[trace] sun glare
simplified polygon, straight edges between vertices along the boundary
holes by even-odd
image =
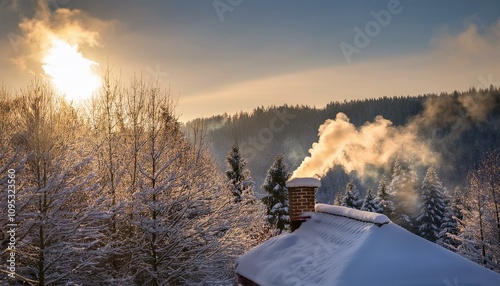
[[[43,65],[42,67],[46,74],[50,76],[55,88],[65,96],[68,100],[75,101],[84,100],[91,97],[93,92],[100,86],[100,77],[94,71],[94,66],[99,64],[86,58],[78,51],[78,46],[72,45],[61,39],[55,38],[51,40],[51,46],[43,59]]]

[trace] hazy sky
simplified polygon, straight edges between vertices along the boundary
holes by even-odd
[[[80,45],[83,55],[105,67],[107,60],[126,82],[133,73],[158,78],[179,97],[178,110],[183,120],[241,110],[251,111],[256,106],[287,103],[323,106],[328,102],[385,96],[414,95],[433,92],[460,90],[492,84],[500,85],[500,1],[393,1],[263,1],[239,0],[193,1],[161,1],[59,0],[50,2],[51,13],[62,8],[83,10],[72,20],[84,22],[83,27],[98,34],[96,46],[85,42]],[[19,23],[36,17],[36,1],[21,1],[5,0],[0,7],[0,81],[10,88],[18,88],[43,71],[36,61],[27,62],[23,69],[16,64],[26,50],[17,45],[17,39],[28,37],[26,31],[20,28]]]

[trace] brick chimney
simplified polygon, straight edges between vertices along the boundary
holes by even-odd
[[[307,219],[307,218],[300,215],[304,212],[315,212],[315,193],[317,189],[321,186],[320,180],[313,178],[294,178],[285,183],[288,189],[289,197],[289,204],[290,224],[292,232],[298,228],[301,224],[301,223]]]

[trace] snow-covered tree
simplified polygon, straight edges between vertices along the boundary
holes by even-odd
[[[453,238],[461,242],[457,249],[458,253],[484,266],[499,272],[500,270],[500,257],[499,228],[496,217],[497,211],[495,204],[495,197],[500,189],[500,181],[498,179],[500,168],[500,158],[495,152],[487,154],[486,159],[480,165],[479,169],[470,173],[468,187],[463,196],[461,210],[462,216],[462,220],[457,220],[459,233],[457,236],[449,235]]]
[[[83,135],[79,133],[80,123],[73,109],[53,93],[46,83],[36,81],[23,92],[16,110],[17,132],[12,143],[18,146],[26,159],[26,163],[18,175],[22,180],[22,189],[18,190],[16,199],[17,211],[16,217],[18,228],[16,233],[19,240],[16,246],[17,261],[17,274],[39,285],[62,285],[75,282],[86,284],[92,283],[91,278],[96,272],[95,265],[108,254],[103,240],[104,220],[109,217],[102,210],[102,202],[90,163],[91,159],[89,152],[81,143],[85,141]]]
[[[250,171],[246,167],[246,159],[242,158],[240,152],[238,144],[233,144],[226,158],[226,161],[229,167],[230,168],[226,171],[226,175],[228,179],[227,185],[230,190],[233,194],[235,198],[235,202],[238,203],[242,201],[242,195],[246,192],[252,192],[254,184],[250,176]]]
[[[241,241],[245,247],[252,247],[270,236],[269,232],[273,232],[273,228],[263,225],[268,224],[265,220],[266,216],[266,207],[261,201],[256,199],[253,189],[254,183],[250,175],[250,171],[246,167],[247,161],[241,155],[239,148],[237,144],[233,144],[227,156],[226,161],[229,167],[226,173],[227,182],[226,184],[231,193],[233,194],[234,200],[238,208],[238,222],[239,226],[235,228],[240,232],[240,237]]]
[[[128,202],[126,209],[131,215],[127,217],[130,225],[134,226],[130,238],[127,242],[133,258],[125,268],[129,270],[129,279],[138,284],[158,285],[165,284],[177,284],[186,278],[186,271],[190,271],[191,261],[187,263],[189,250],[195,250],[196,234],[188,235],[187,224],[189,220],[186,215],[197,201],[193,201],[196,194],[189,185],[191,171],[201,171],[196,162],[190,162],[188,147],[179,133],[172,128],[173,121],[169,118],[172,105],[168,93],[163,92],[158,88],[154,87],[145,92],[145,130],[143,140],[144,146],[138,157],[137,167],[139,171],[136,185],[137,189],[133,195],[133,199]]]
[[[447,206],[444,197],[442,184],[438,177],[434,167],[429,167],[423,182],[422,187],[421,202],[419,206],[420,214],[416,219],[416,223],[418,227],[418,234],[429,241],[436,242],[440,232],[441,232],[441,224],[445,216]]]
[[[418,213],[418,204],[417,181],[418,179],[417,174],[409,158],[401,154],[396,160],[393,170],[392,179],[389,188],[389,192],[393,198],[395,212],[391,219],[399,225],[413,232],[417,231],[414,225],[414,221]]]
[[[487,193],[488,200],[487,201],[487,210],[489,218],[488,221],[488,227],[487,236],[492,249],[492,256],[493,262],[497,271],[500,271],[500,150],[494,150],[486,153],[485,159],[481,163],[478,171],[480,179],[481,188]]]
[[[88,118],[88,133],[92,135],[86,142],[93,151],[93,163],[101,194],[107,201],[105,211],[110,214],[105,234],[107,247],[110,248],[109,257],[103,260],[99,266],[101,270],[95,280],[111,281],[122,283],[128,279],[121,277],[123,273],[127,273],[129,269],[123,268],[131,258],[127,251],[128,246],[124,245],[125,239],[129,237],[131,230],[123,216],[125,202],[131,200],[131,194],[126,192],[124,174],[130,170],[134,170],[137,164],[129,164],[129,158],[134,152],[125,149],[129,142],[128,137],[136,138],[133,134],[128,134],[124,114],[124,90],[119,83],[113,79],[111,70],[107,69],[103,77],[103,84],[96,94],[92,99],[92,104]]]
[[[290,221],[289,214],[288,189],[286,187],[286,183],[290,175],[285,164],[284,164],[282,156],[277,155],[273,164],[268,171],[264,184],[260,187],[268,194],[262,198],[262,202],[266,205],[267,211],[267,221],[272,225],[276,227],[279,233],[280,233],[289,228]]]
[[[333,205],[341,206],[342,204],[343,194],[339,192],[339,193],[336,194]]]
[[[372,194],[372,190],[370,189],[369,189],[366,195],[362,205],[361,210],[366,211],[373,212],[377,212],[378,207],[375,195]]]
[[[463,205],[462,198],[462,194],[460,189],[456,188],[451,198],[446,199],[450,195],[445,194],[445,201],[448,200],[446,211],[443,220],[441,224],[441,230],[438,237],[437,243],[440,245],[453,251],[457,251],[459,245],[459,241],[454,238],[458,235],[458,228],[457,223],[463,219],[461,211],[461,206]]]
[[[380,181],[377,191],[376,201],[377,203],[377,208],[376,212],[379,213],[383,214],[391,218],[394,214],[395,210],[394,204],[391,199],[391,195],[388,193],[387,188],[387,183],[385,175],[383,175]]]
[[[459,234],[455,237],[460,243],[457,253],[479,264],[492,267],[489,262],[489,254],[486,237],[486,219],[484,209],[486,197],[475,188],[475,179],[471,177],[471,187],[464,193],[464,203],[461,210],[463,219],[458,221]]]
[[[363,203],[363,199],[360,198],[360,195],[359,191],[356,186],[353,182],[349,182],[346,187],[346,191],[344,196],[342,200],[342,204],[340,205],[347,207],[357,209],[361,209]]]

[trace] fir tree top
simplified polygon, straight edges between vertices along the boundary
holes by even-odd
[[[277,155],[273,164],[268,171],[264,184],[260,187],[269,194],[273,192],[277,187],[280,189],[286,189],[286,183],[290,176],[290,173],[288,173],[286,165],[283,163],[283,159],[281,155]]]
[[[286,186],[286,182],[290,176],[284,163],[281,155],[275,156],[275,161],[268,171],[265,182],[261,187],[268,194],[262,198],[262,202],[267,206],[267,222],[277,229],[279,233],[288,228],[290,223],[289,218],[289,213],[288,190]]]
[[[242,199],[242,194],[247,192],[251,192],[254,184],[250,176],[250,171],[246,167],[247,163],[245,159],[241,157],[238,144],[233,144],[227,156],[226,161],[229,167],[230,168],[226,171],[226,175],[228,179],[227,185],[230,190],[233,194],[235,198],[235,202],[240,202]]]
[[[344,197],[342,200],[342,206],[348,207],[356,209],[361,209],[363,202],[363,201],[360,197],[359,191],[354,183],[352,181],[347,184],[346,188],[346,192]]]
[[[419,226],[418,233],[421,236],[431,241],[435,242],[437,239],[441,230],[441,225],[447,208],[444,197],[442,184],[437,176],[435,168],[431,166],[427,171],[426,176],[423,182],[422,187],[421,204],[419,205],[420,213],[417,219],[417,222]]]
[[[378,208],[376,200],[376,198],[372,193],[372,189],[369,189],[365,197],[361,210],[366,211],[373,212],[377,212]]]

